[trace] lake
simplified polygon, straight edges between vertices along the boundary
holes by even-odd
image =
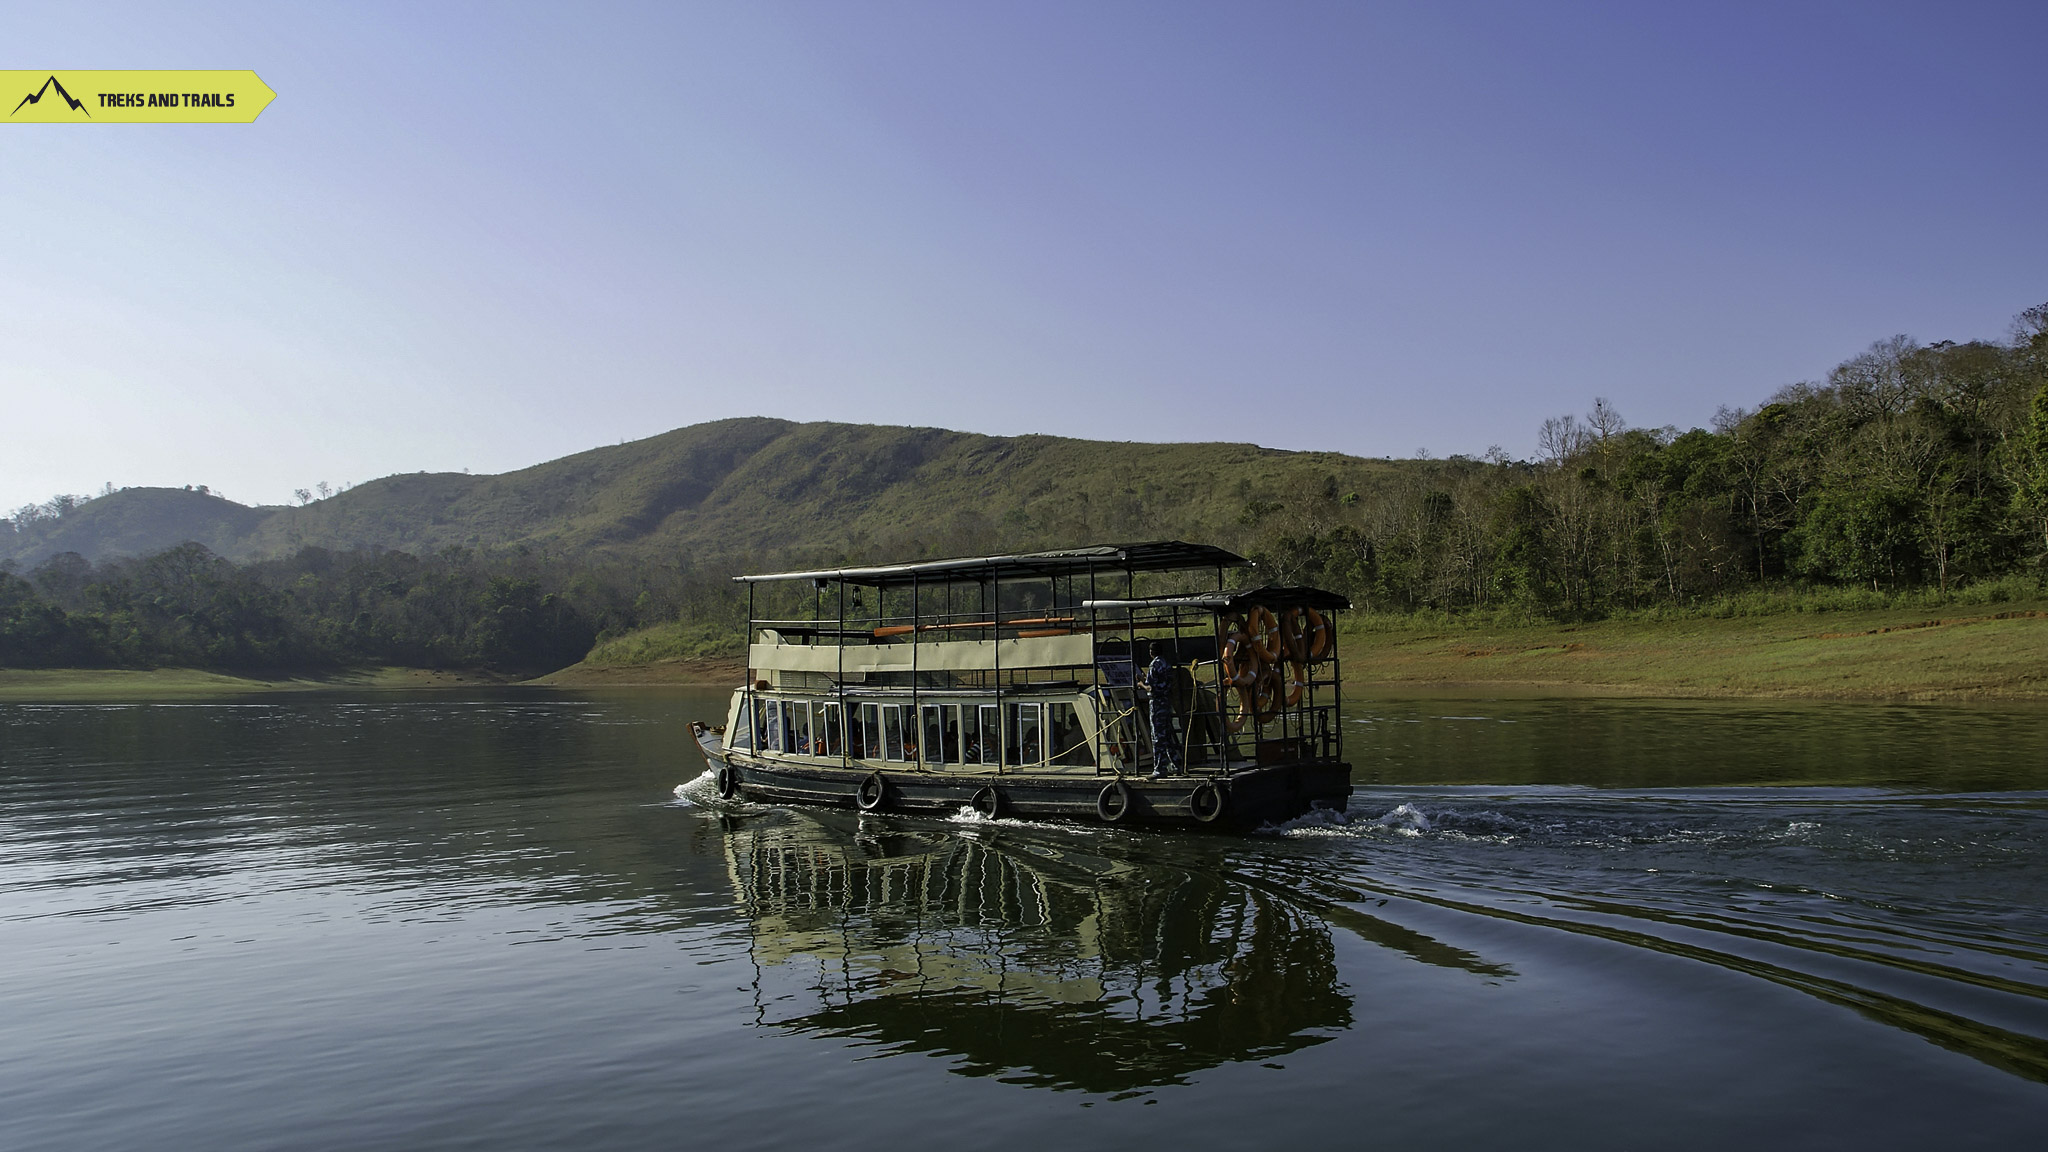
[[[1359,789],[1347,811],[1246,838],[714,805],[684,723],[723,712],[711,692],[468,692],[294,695],[188,703],[0,703],[0,1111],[9,1148],[1019,1148],[1318,1144],[1512,1148],[2030,1146],[2048,1120],[2048,708],[1644,701],[1420,695],[1352,701],[1345,731]]]

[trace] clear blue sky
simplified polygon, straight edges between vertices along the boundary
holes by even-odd
[[[1372,455],[1532,452],[1538,422],[1607,395],[1635,424],[1697,426],[1901,331],[1925,340],[2003,337],[2014,312],[2048,300],[2048,4],[909,4],[821,2],[700,5],[15,5],[0,68],[253,67],[279,95],[254,126],[0,126],[0,506],[113,484],[209,484],[244,502],[283,502],[292,488],[419,470],[499,471],[704,420],[747,414],[1123,439],[1226,439]]]

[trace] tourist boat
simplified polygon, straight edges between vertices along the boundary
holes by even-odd
[[[904,564],[739,576],[749,591],[748,679],[732,696],[725,725],[692,724],[722,797],[769,803],[817,804],[880,811],[953,813],[970,806],[987,817],[1062,818],[1114,824],[1160,824],[1247,830],[1288,821],[1317,808],[1342,808],[1352,789],[1343,756],[1335,614],[1350,604],[1338,594],[1306,587],[1226,588],[1226,575],[1250,562],[1218,547],[1170,541]]]

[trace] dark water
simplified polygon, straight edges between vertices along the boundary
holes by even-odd
[[[712,697],[676,694],[301,697],[198,705],[0,705],[0,1135],[7,1148],[1214,1147],[1712,1147],[2035,1146],[2048,1106],[2048,710],[1420,699],[1358,706],[1349,749],[1365,784],[1346,816],[1239,840],[955,820],[901,820],[771,809],[722,812],[673,789],[702,771],[681,724],[716,709]]]

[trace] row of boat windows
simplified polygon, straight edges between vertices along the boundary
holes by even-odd
[[[960,703],[843,705],[834,701],[790,699],[757,699],[750,717],[747,703],[741,703],[735,747],[820,756],[947,765],[1046,764],[1090,766],[1096,762],[1074,706],[1065,702]]]

